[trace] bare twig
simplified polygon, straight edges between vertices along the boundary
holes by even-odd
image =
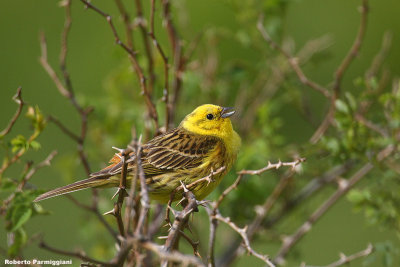
[[[168,252],[161,246],[152,242],[134,237],[129,237],[128,242],[135,244],[137,244],[146,249],[155,253],[163,260],[170,262],[176,263],[180,263],[180,266],[187,266],[191,265],[198,266],[206,266],[196,257],[192,256],[183,254],[179,252],[175,251]]]
[[[181,212],[176,212],[175,220],[174,221],[169,232],[167,239],[164,246],[165,251],[170,252],[174,248],[180,234],[180,231],[182,231],[187,222],[187,220],[189,216],[193,211],[197,210],[198,202],[195,197],[193,193],[184,187],[185,193],[184,191],[185,198],[186,198],[188,202],[187,204]]]
[[[152,0],[151,3],[150,24],[150,32],[149,34],[152,39],[154,45],[159,53],[163,61],[164,67],[164,81],[163,96],[163,100],[165,103],[166,110],[165,111],[165,131],[168,131],[170,123],[170,115],[171,115],[169,99],[169,68],[168,59],[163,50],[161,46],[157,40],[155,36],[154,29],[154,24],[155,4],[155,0]]]
[[[213,215],[215,215],[219,206],[225,197],[234,189],[236,189],[245,174],[256,175],[260,174],[268,170],[277,169],[283,166],[291,166],[291,172],[280,180],[279,184],[275,188],[273,192],[267,199],[263,206],[256,209],[256,218],[253,219],[251,224],[247,233],[249,240],[251,240],[256,230],[261,224],[263,220],[268,213],[269,210],[288,182],[291,177],[296,166],[305,161],[305,158],[301,158],[291,162],[280,162],[273,164],[268,162],[267,166],[261,169],[257,170],[243,170],[238,173],[238,176],[234,183],[226,189],[224,191],[220,196],[217,202],[213,204],[213,210],[210,218],[212,225],[210,231],[210,247],[213,248],[213,244],[211,240],[215,238],[215,234],[213,228],[216,228],[216,222],[211,220]],[[223,258],[222,266],[227,266],[237,257],[240,252],[240,240],[236,240],[226,251]],[[209,250],[209,257],[213,257],[212,256],[214,252]],[[214,262],[213,258],[210,262]]]
[[[99,210],[96,202],[94,200],[93,204],[94,203],[97,205],[87,205],[80,202],[70,195],[65,195],[72,203],[81,208],[91,212],[94,214],[105,227],[114,239],[115,241],[119,242],[119,240],[117,234],[107,221],[105,219],[103,215],[104,214],[101,214]]]
[[[115,0],[115,2],[117,6],[121,16],[124,23],[125,29],[125,33],[127,45],[132,51],[134,51],[133,34],[133,29],[129,14],[126,10],[126,9],[122,1],[120,0]]]
[[[183,54],[181,41],[174,25],[171,18],[170,5],[170,0],[161,0],[163,11],[163,15],[165,23],[167,30],[169,41],[171,45],[172,51],[172,55],[174,66],[174,78],[172,82],[173,97],[170,102],[169,111],[170,112],[169,117],[169,121],[172,123],[174,120],[176,104],[177,104],[179,98],[182,85],[182,74],[185,67],[185,58]]]
[[[85,253],[81,251],[73,252],[63,250],[55,248],[42,241],[41,243],[40,241],[39,247],[54,253],[62,255],[74,257],[82,260],[88,262],[101,265],[102,266],[114,266],[114,264],[112,264],[94,259],[85,255]]]
[[[327,114],[323,120],[321,124],[310,139],[310,143],[317,143],[324,134],[331,124],[336,111],[336,100],[340,97],[341,85],[342,79],[345,72],[348,68],[352,61],[355,59],[359,52],[365,33],[367,24],[368,10],[368,0],[362,0],[362,4],[360,8],[361,16],[361,20],[359,29],[357,35],[353,44],[348,53],[343,60],[339,66],[336,71],[332,89],[333,91],[330,102],[330,106]]]
[[[138,221],[136,228],[135,235],[139,236],[140,234],[144,235],[144,231],[143,229],[145,224],[145,220],[148,214],[148,211],[150,207],[150,202],[149,195],[144,172],[142,165],[141,152],[141,138],[140,136],[137,146],[137,160],[136,158],[138,172],[139,176],[140,184],[141,204],[141,208]]]
[[[212,217],[216,219],[227,224],[228,225],[241,236],[242,240],[243,240],[244,246],[250,255],[253,255],[258,258],[265,262],[268,266],[272,267],[276,266],[270,261],[269,256],[260,254],[253,249],[251,248],[249,238],[248,240],[247,231],[247,225],[243,228],[239,228],[236,224],[231,221],[229,217],[227,218],[223,217],[218,213]]]
[[[90,113],[94,110],[90,107],[85,109],[80,106],[77,102],[71,87],[65,87],[62,82],[58,77],[54,70],[51,66],[48,61],[47,52],[47,45],[44,34],[43,32],[40,36],[41,54],[40,61],[43,67],[51,78],[52,79],[61,95],[68,99],[73,105],[81,116],[81,133],[79,138],[77,139],[77,135],[73,135],[71,131],[69,130],[59,122],[53,118],[52,122],[55,122],[57,126],[61,128],[62,131],[72,138],[77,142],[77,147],[80,158],[83,165],[88,176],[91,173],[90,168],[88,161],[87,156],[84,151],[83,146],[87,131],[87,118]],[[60,63],[64,68],[63,72],[67,77],[66,84],[70,84],[68,85],[71,86],[68,73],[65,68],[65,62]],[[65,30],[66,35],[70,30]],[[66,36],[63,42],[67,40]],[[66,49],[65,51],[60,54],[66,53]],[[63,56],[59,57],[63,60]]]
[[[159,128],[158,117],[156,109],[154,104],[151,99],[151,93],[147,90],[146,79],[140,66],[136,56],[136,53],[123,43],[119,37],[118,33],[113,23],[111,16],[95,6],[89,2],[85,0],[80,1],[85,4],[87,8],[91,9],[106,19],[111,29],[115,39],[115,42],[123,48],[128,54],[131,60],[134,70],[135,70],[141,85],[141,92],[144,96],[145,101],[147,106],[149,115],[153,120],[157,129]]]
[[[9,133],[20,115],[24,105],[25,104],[22,98],[21,93],[22,92],[21,87],[18,87],[17,90],[16,94],[14,95],[12,99],[18,104],[18,107],[16,112],[5,129],[0,132],[0,139]]]
[[[284,238],[281,247],[278,252],[274,260],[278,264],[283,264],[285,257],[290,250],[306,233],[310,231],[314,223],[330,208],[344,195],[358,182],[367,174],[374,168],[374,164],[370,162],[365,164],[355,173],[348,180],[340,179],[339,185],[337,191],[330,196],[322,205],[318,207],[316,211],[297,229],[295,233],[291,235]],[[386,158],[394,151],[394,145],[389,145],[378,153],[375,159],[379,162]]]
[[[363,250],[348,256],[342,253],[340,253],[340,259],[330,264],[321,267],[336,267],[341,266],[345,264],[349,263],[354,260],[370,255],[373,251],[374,248],[373,248],[372,244],[368,244],[367,248]],[[315,266],[305,265],[305,267],[317,267]]]
[[[298,63],[298,59],[292,56],[287,52],[271,38],[265,29],[263,25],[263,16],[261,15],[258,20],[257,27],[266,42],[274,49],[278,50],[287,60],[289,64],[295,72],[301,82],[305,85],[321,93],[326,97],[330,97],[330,93],[327,89],[313,81],[307,78],[307,77],[302,70]]]
[[[38,170],[46,166],[50,166],[51,162],[56,155],[58,151],[52,151],[44,160],[35,166],[35,167],[31,168],[33,162],[27,163],[22,180],[19,182],[16,190],[4,200],[3,200],[2,204],[0,208],[0,214],[2,214],[6,211],[9,204],[14,198],[17,192],[21,192],[24,188],[26,184]]]

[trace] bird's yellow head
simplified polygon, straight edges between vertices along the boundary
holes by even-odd
[[[181,122],[180,127],[195,133],[203,135],[210,135],[219,137],[224,139],[229,136],[231,136],[233,131],[231,122],[230,118],[235,112],[233,108],[226,108],[215,105],[210,104],[206,104],[198,107],[191,113],[185,117],[183,121]]]

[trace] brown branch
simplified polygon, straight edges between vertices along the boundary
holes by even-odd
[[[175,210],[176,214],[175,219],[168,234],[167,240],[165,241],[164,250],[167,252],[171,252],[174,248],[179,238],[180,233],[183,229],[187,223],[189,216],[193,211],[197,211],[197,207],[199,204],[194,195],[194,194],[185,187],[184,188],[185,192],[184,193],[187,203],[183,210],[179,212]],[[161,265],[166,266],[166,261]]]
[[[268,228],[275,224],[292,210],[297,207],[316,192],[323,188],[327,184],[331,183],[351,169],[354,165],[354,161],[348,161],[341,165],[335,167],[328,171],[322,175],[313,179],[295,196],[284,204],[282,208],[278,211],[276,215],[270,218],[265,222],[264,226]]]
[[[343,60],[337,69],[335,73],[335,77],[333,83],[333,88],[332,86],[333,93],[331,97],[330,106],[327,114],[318,128],[310,139],[310,142],[314,144],[322,137],[331,124],[333,120],[336,110],[336,100],[340,97],[342,79],[345,72],[348,68],[351,63],[357,56],[364,38],[365,33],[367,24],[368,10],[368,0],[362,0],[362,4],[360,8],[361,16],[361,20],[358,32],[353,44],[348,53]]]
[[[143,15],[143,10],[142,5],[140,0],[135,0],[136,12],[136,17],[135,21],[136,23],[139,27],[145,49],[145,51],[148,63],[149,86],[149,92],[152,93],[154,89],[154,84],[156,76],[155,77],[154,66],[154,60],[152,51],[151,46],[149,42],[148,33],[149,32],[146,26],[146,21]]]
[[[305,158],[301,158],[291,162],[280,162],[273,164],[269,161],[267,166],[261,169],[257,170],[243,170],[238,173],[238,176],[234,183],[226,189],[224,191],[221,195],[216,203],[213,203],[213,210],[211,216],[217,214],[217,210],[219,206],[225,197],[234,189],[236,189],[245,174],[256,175],[260,174],[268,170],[277,169],[283,166],[291,166],[291,172],[280,180],[279,184],[275,188],[273,192],[267,199],[263,206],[256,210],[257,212],[256,218],[253,219],[250,225],[248,232],[248,237],[251,241],[256,230],[261,224],[263,220],[281,192],[288,182],[296,167],[301,163],[305,161]],[[226,266],[230,265],[233,260],[241,253],[240,249],[240,240],[236,240],[223,254],[224,256],[221,265]],[[216,225],[212,225],[210,231],[210,244],[211,242],[211,238],[215,238],[211,233],[214,227],[216,228]],[[209,252],[209,256],[210,258],[214,251]],[[212,224],[216,222],[211,221]]]
[[[372,244],[368,244],[367,248],[363,250],[348,256],[342,253],[340,253],[340,259],[330,264],[323,266],[324,267],[336,267],[341,266],[345,264],[349,263],[354,260],[364,257],[368,256],[369,255],[373,252],[374,248],[373,248]],[[314,267],[316,266],[311,266],[307,265],[304,267]]]
[[[18,104],[18,106],[17,110],[14,115],[11,119],[9,123],[5,129],[0,132],[0,139],[2,138],[9,133],[20,115],[24,105],[25,104],[22,98],[21,93],[22,92],[21,87],[18,87],[17,90],[16,94],[14,95],[12,99]]]
[[[188,185],[181,184],[181,185],[174,189],[171,194],[167,205],[165,221],[170,225],[169,212],[171,209],[172,211],[171,205],[172,203],[175,199],[175,195],[180,191],[185,191],[185,189],[189,189],[189,190],[199,183],[208,182],[207,187],[209,183],[213,182],[213,176],[222,172],[227,167],[223,166],[221,167],[215,171],[211,170],[210,174],[195,181]]]
[[[149,34],[152,39],[153,43],[160,55],[163,61],[164,69],[164,79],[163,98],[163,102],[164,100],[166,110],[165,111],[165,131],[168,131],[170,123],[170,116],[171,114],[169,100],[169,68],[168,59],[159,43],[156,38],[155,36],[154,29],[154,24],[155,4],[155,0],[152,0],[151,3],[150,24],[150,32]]]
[[[35,167],[31,168],[33,162],[28,162],[24,170],[22,179],[18,184],[17,189],[4,200],[3,199],[2,204],[0,208],[0,214],[2,214],[7,210],[8,206],[13,200],[17,192],[21,192],[25,186],[26,184],[38,170],[46,166],[50,166],[53,159],[56,155],[58,151],[52,151],[44,160],[35,166]]]
[[[141,92],[144,96],[145,101],[147,106],[149,115],[153,120],[157,129],[159,128],[158,117],[156,109],[154,104],[151,99],[151,95],[147,89],[146,83],[146,79],[143,73],[143,71],[138,62],[135,52],[122,42],[113,23],[111,16],[103,11],[92,4],[85,0],[80,1],[85,4],[86,7],[91,9],[100,15],[105,18],[111,29],[115,39],[115,42],[125,50],[128,54],[140,82]]]
[[[51,115],[49,117],[48,115],[48,120],[54,123],[61,131],[72,139],[79,143],[81,140],[81,138],[70,130],[55,117]]]
[[[112,264],[94,259],[85,255],[85,253],[81,251],[73,252],[63,250],[50,246],[46,243],[43,241],[41,241],[39,245],[40,248],[44,249],[57,254],[62,255],[73,257],[80,259],[84,261],[92,263],[101,265],[102,266],[114,266],[114,264]]]
[[[263,25],[263,16],[261,15],[258,20],[257,27],[265,41],[274,49],[280,52],[287,60],[289,64],[299,78],[300,82],[309,87],[321,93],[326,97],[330,97],[330,93],[327,89],[313,81],[307,78],[307,77],[304,73],[299,65],[298,59],[294,57],[287,52],[271,38],[265,29]]]
[[[170,262],[176,263],[180,263],[179,267],[180,266],[187,266],[191,265],[198,266],[205,266],[198,258],[190,255],[186,255],[181,253],[177,251],[166,252],[164,248],[161,246],[145,239],[141,239],[136,237],[130,237],[127,241],[128,243],[137,244],[146,249],[147,250],[151,251],[158,255],[161,259]]]
[[[306,233],[310,231],[314,223],[321,217],[344,195],[357,183],[363,178],[374,168],[374,164],[370,162],[365,164],[355,173],[347,180],[340,180],[338,188],[336,192],[334,193],[320,206],[317,209],[293,234],[284,238],[281,246],[274,261],[278,264],[283,264],[285,257],[290,250]],[[375,159],[379,162],[389,156],[395,149],[393,145],[389,145],[378,153]]]
[[[65,195],[70,201],[80,208],[84,209],[93,213],[105,227],[114,239],[115,241],[119,242],[119,240],[117,234],[107,221],[104,218],[103,214],[101,214],[97,206],[97,204],[92,206],[84,204],[75,199],[73,196],[69,195]]]
[[[51,66],[48,61],[47,50],[47,43],[43,32],[40,36],[41,55],[40,60],[41,64],[55,84],[59,91],[61,95],[68,99],[77,110],[81,118],[81,132],[80,136],[78,140],[74,137],[73,139],[77,142],[77,149],[82,163],[88,176],[91,173],[90,168],[88,161],[87,156],[84,151],[83,146],[87,131],[87,116],[94,110],[90,107],[84,109],[78,104],[74,95],[68,73],[65,68],[65,60],[64,56],[60,56],[60,60],[64,60],[64,61],[60,62],[64,69],[63,72],[66,76],[68,80],[64,81],[71,87],[65,87]],[[58,126],[69,136],[73,137],[72,132],[68,130],[64,127],[60,127],[61,125],[60,122]],[[67,36],[69,32],[69,26],[67,26],[71,24],[66,23],[63,36]],[[62,43],[62,47],[66,47],[65,43],[68,37],[63,37]],[[62,55],[66,54],[66,48],[63,48],[61,54]],[[69,11],[67,13],[66,19],[68,22]]]
[[[137,158],[136,160],[139,177],[140,184],[141,208],[138,221],[135,232],[135,236],[144,235],[144,230],[143,230],[150,206],[150,202],[146,180],[145,174],[142,165],[141,153],[142,153],[141,141],[141,137],[140,136],[137,146]]]
[[[133,51],[134,51],[133,34],[133,29],[129,14],[126,10],[126,9],[122,1],[120,0],[115,0],[115,2],[117,6],[123,21],[125,29],[125,31],[127,46]]]
[[[247,225],[243,228],[239,228],[236,224],[231,221],[229,217],[227,218],[223,217],[218,213],[212,217],[228,225],[241,236],[242,240],[243,240],[244,246],[250,255],[253,255],[266,263],[268,266],[273,267],[275,266],[271,261],[267,255],[263,255],[257,252],[253,249],[251,248],[249,238],[248,240],[247,231]]]
[[[128,147],[127,149],[122,149],[114,148],[118,150],[120,154],[116,153],[117,156],[119,157],[122,164],[121,173],[120,183],[117,191],[112,198],[113,198],[117,195],[118,195],[117,202],[113,204],[115,205],[114,206],[113,210],[109,211],[104,214],[112,214],[116,218],[120,235],[123,237],[126,237],[127,232],[124,226],[121,213],[122,208],[125,196],[127,195],[126,190],[127,182],[126,184],[127,176],[127,171],[128,165],[127,160],[130,155],[132,151],[132,149]]]
[[[215,266],[215,248],[216,232],[218,225],[218,220],[212,216],[216,215],[216,211],[213,206],[213,209],[207,209],[207,210],[209,217],[210,226],[209,239],[207,257],[208,266],[213,267]]]
[[[63,74],[66,87],[71,94],[71,101],[77,110],[81,113],[83,112],[83,111],[81,107],[76,100],[73,89],[72,84],[69,73],[67,70],[66,66],[66,62],[68,50],[68,38],[71,27],[72,20],[71,19],[71,8],[72,0],[68,0],[63,2],[64,3],[65,11],[65,16],[64,29],[62,35],[61,45],[61,49],[59,58],[60,64],[60,68]]]
[[[170,4],[170,0],[161,0],[163,11],[163,16],[167,30],[168,36],[169,41],[171,45],[173,62],[174,62],[174,78],[172,84],[173,94],[171,102],[170,100],[169,113],[170,111],[169,117],[169,121],[172,123],[174,120],[176,106],[180,95],[180,91],[182,86],[182,74],[184,70],[186,61],[183,54],[181,41],[174,25],[171,18]]]

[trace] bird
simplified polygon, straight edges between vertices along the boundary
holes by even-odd
[[[197,182],[190,190],[198,200],[202,200],[213,191],[235,162],[241,143],[241,138],[234,130],[230,118],[235,112],[234,108],[217,106],[212,104],[205,104],[198,107],[184,118],[177,128],[155,137],[141,146],[140,158],[150,199],[154,200],[160,203],[167,203],[170,199],[172,192],[181,185],[188,185],[215,172],[211,179]],[[34,202],[88,188],[97,188],[118,187],[120,183],[121,173],[123,166],[121,154],[116,153],[110,161],[108,166],[97,172],[90,174],[89,178],[49,191],[37,197]],[[131,152],[126,160],[127,168],[127,186],[130,187],[132,180],[135,176],[137,167],[136,160],[137,152]],[[177,194],[173,200],[179,199],[182,195]]]

